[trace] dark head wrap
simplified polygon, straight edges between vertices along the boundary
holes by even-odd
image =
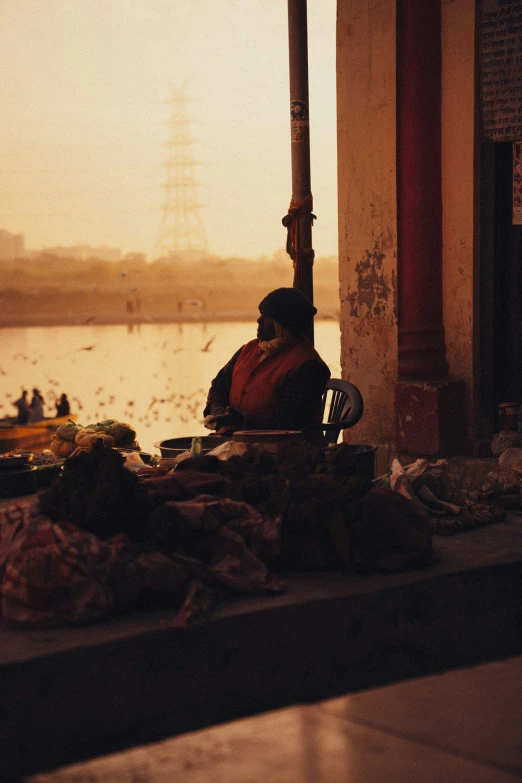
[[[298,337],[304,334],[310,325],[317,310],[310,300],[300,290],[293,288],[279,288],[268,294],[259,305],[260,312],[270,317],[287,328],[294,336]]]

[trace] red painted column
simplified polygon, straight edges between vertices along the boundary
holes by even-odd
[[[397,0],[397,147],[398,169],[398,237],[399,379],[442,379],[447,375],[442,306],[442,200],[441,177],[441,11],[440,0]]]
[[[398,282],[399,337],[398,354],[398,382],[395,387],[396,447],[403,454],[431,456],[460,453],[464,451],[465,419],[464,413],[465,387],[462,381],[447,379],[448,365],[446,361],[443,318],[442,237],[441,106],[441,0],[397,0],[397,130]]]

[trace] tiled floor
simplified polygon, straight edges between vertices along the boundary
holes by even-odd
[[[214,727],[30,778],[25,783],[205,783],[383,783],[499,783],[522,780],[522,656],[359,693],[307,706],[297,706]]]

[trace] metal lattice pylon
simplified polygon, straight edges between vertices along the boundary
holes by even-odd
[[[192,149],[195,142],[190,130],[192,119],[188,114],[187,107],[189,100],[185,85],[178,87],[171,85],[171,95],[168,101],[170,108],[170,117],[167,123],[169,130],[168,140],[164,143],[169,151],[165,162],[166,176],[164,184],[165,197],[155,253],[156,257],[168,256],[185,251],[198,251],[203,253],[207,251],[207,242],[201,215],[201,204],[198,199],[199,184],[196,178],[196,169],[198,162],[192,153]]]

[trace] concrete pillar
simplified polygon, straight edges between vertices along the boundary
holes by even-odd
[[[480,327],[479,290],[484,283],[480,275],[480,132],[477,124],[475,70],[475,0],[442,0],[442,188],[443,210],[443,283],[446,356],[449,366],[449,375],[464,380],[466,384],[466,401],[467,453],[474,453],[481,428],[480,415],[480,381],[479,368]]]
[[[356,427],[345,432],[345,439],[352,443],[370,443],[378,446],[377,473],[385,473],[393,451],[394,429],[394,385],[397,379],[397,343],[396,144],[395,138],[396,96],[395,60],[396,54],[395,0],[376,3],[371,0],[338,0],[337,29],[337,78],[339,233],[339,259],[341,318],[341,351],[342,377],[352,381],[360,388],[365,404],[364,415]]]

